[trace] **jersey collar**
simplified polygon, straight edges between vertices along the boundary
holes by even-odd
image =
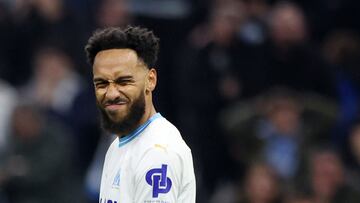
[[[126,144],[132,140],[136,137],[142,132],[143,132],[146,127],[156,119],[162,117],[160,113],[157,113],[155,114],[143,124],[136,129],[131,133],[121,138],[119,138],[119,147],[120,147]]]

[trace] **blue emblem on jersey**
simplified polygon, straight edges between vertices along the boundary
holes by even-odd
[[[112,185],[115,186],[120,186],[120,169],[119,169],[115,177]]]
[[[146,181],[149,185],[153,187],[153,192],[152,196],[153,198],[157,198],[161,192],[162,193],[165,194],[169,192],[171,188],[172,184],[172,183],[171,179],[167,177],[167,165],[164,164],[163,163],[161,168],[155,168],[148,171],[146,175]]]

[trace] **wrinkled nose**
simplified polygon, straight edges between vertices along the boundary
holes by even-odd
[[[105,97],[106,97],[106,100],[110,100],[111,101],[116,100],[120,98],[120,93],[117,88],[115,84],[111,83],[110,83],[107,89]]]

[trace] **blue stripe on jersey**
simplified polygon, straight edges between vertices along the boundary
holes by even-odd
[[[138,135],[153,121],[158,118],[162,117],[160,113],[157,113],[152,116],[152,117],[139,127],[131,133],[119,139],[119,147],[123,146],[124,145],[134,139]]]

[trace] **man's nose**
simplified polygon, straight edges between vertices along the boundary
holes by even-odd
[[[107,89],[106,94],[106,98],[109,100],[114,100],[119,98],[120,97],[120,93],[118,89],[116,84],[112,83],[110,83]]]

